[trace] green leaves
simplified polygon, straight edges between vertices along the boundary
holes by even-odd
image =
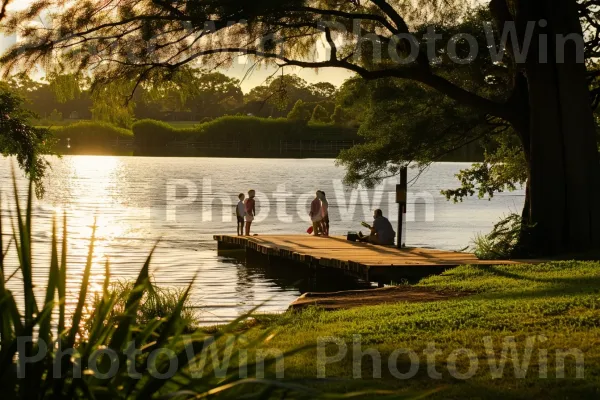
[[[35,184],[36,192],[40,197],[43,193],[43,187],[41,183],[48,165],[47,161],[42,158],[41,154],[52,154],[51,148],[53,141],[50,133],[47,129],[35,128],[29,122],[35,116],[24,108],[24,100],[4,82],[0,82],[0,154],[7,156],[16,156],[19,165]]]
[[[183,399],[209,397],[214,398],[237,398],[249,386],[262,388],[258,398],[271,398],[294,392],[309,393],[312,399],[318,392],[290,383],[260,379],[246,379],[239,373],[241,369],[255,374],[262,366],[235,353],[234,349],[242,348],[255,354],[273,334],[266,330],[248,342],[240,336],[247,315],[240,316],[238,320],[211,333],[196,328],[190,333],[190,320],[186,310],[193,283],[173,297],[173,293],[153,287],[150,281],[150,266],[154,249],[150,253],[135,282],[125,286],[123,306],[119,307],[119,293],[112,289],[109,262],[104,265],[104,284],[89,313],[91,278],[95,272],[93,268],[95,237],[95,224],[90,238],[88,254],[73,310],[66,307],[67,258],[68,244],[65,216],[62,243],[60,250],[56,219],[52,224],[51,249],[47,280],[43,300],[39,311],[33,286],[32,219],[32,186],[30,182],[26,209],[21,208],[15,179],[14,186],[16,206],[14,218],[17,222],[12,243],[18,254],[18,264],[7,278],[7,264],[0,257],[0,382],[5,389],[3,399],[103,399],[172,398]],[[5,286],[15,273],[20,273],[23,284],[22,297],[15,297]],[[205,368],[200,375],[191,372],[203,356],[216,357],[229,363],[222,369],[210,361],[204,363]],[[158,314],[150,319],[139,317],[150,310]],[[17,376],[17,358],[22,361],[21,378]],[[0,253],[4,256],[6,247],[0,234]],[[273,358],[263,362],[268,369],[274,362]],[[36,259],[36,268],[43,268],[42,260]],[[285,354],[290,355],[303,350],[299,348]],[[176,370],[171,370],[171,362],[176,362]],[[147,301],[156,302],[146,306]]]

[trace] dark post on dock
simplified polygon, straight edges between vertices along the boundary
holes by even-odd
[[[408,184],[407,173],[407,167],[402,167],[400,173],[400,183],[396,187],[396,201],[399,207],[398,218],[397,246],[399,249],[404,247],[406,240],[405,227],[405,220],[407,200],[407,188]]]

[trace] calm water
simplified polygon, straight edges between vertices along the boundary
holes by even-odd
[[[234,210],[238,193],[256,189],[258,213],[254,234],[304,233],[309,224],[307,215],[308,205],[317,189],[325,190],[329,199],[333,234],[344,234],[349,230],[357,230],[359,221],[371,219],[373,209],[381,207],[390,219],[397,220],[394,179],[372,190],[345,188],[341,181],[344,171],[334,165],[334,160],[300,160],[112,157],[68,156],[52,160],[52,169],[46,181],[46,196],[34,204],[34,237],[35,271],[40,293],[44,290],[43,283],[46,277],[53,215],[68,214],[69,240],[69,286],[72,293],[79,286],[94,218],[98,225],[92,291],[100,289],[104,276],[104,262],[110,260],[113,280],[135,278],[154,242],[161,239],[151,269],[156,282],[162,285],[184,287],[197,275],[193,292],[193,302],[199,307],[204,323],[224,322],[256,305],[265,303],[263,310],[269,312],[281,311],[303,291],[332,289],[328,282],[335,281],[345,288],[349,283],[325,277],[315,277],[304,271],[293,271],[292,275],[273,268],[247,267],[237,260],[218,256],[212,238],[214,234],[236,233]],[[489,231],[493,223],[507,213],[520,211],[525,197],[522,191],[498,195],[492,200],[469,199],[459,204],[448,203],[439,193],[440,189],[456,187],[455,173],[469,165],[464,163],[442,163],[434,165],[409,188],[407,245],[457,250],[467,246],[476,233]],[[4,219],[9,204],[13,202],[10,180],[10,158],[0,160],[0,183]],[[27,183],[19,173],[19,182],[23,191]],[[11,284],[18,291],[18,281]]]

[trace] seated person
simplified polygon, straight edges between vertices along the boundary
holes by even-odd
[[[394,245],[395,237],[396,234],[391,224],[388,219],[384,217],[381,208],[374,211],[374,221],[372,226],[365,224],[363,225],[370,229],[370,236],[365,236],[359,231],[359,241],[379,245]]]

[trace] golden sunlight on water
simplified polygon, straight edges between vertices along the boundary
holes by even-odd
[[[252,188],[258,191],[258,215],[253,229],[258,235],[290,233],[304,234],[308,225],[308,206],[317,188],[328,193],[333,235],[358,229],[357,222],[371,218],[373,208],[382,208],[392,221],[398,216],[395,201],[395,181],[391,180],[372,190],[345,188],[342,184],[343,170],[334,166],[334,160],[291,160],[67,156],[51,160],[52,169],[45,182],[45,197],[33,202],[34,277],[39,296],[43,296],[48,269],[53,216],[61,222],[64,212],[68,220],[68,306],[72,308],[80,286],[94,221],[97,225],[91,282],[88,289],[91,296],[102,289],[107,259],[111,265],[111,282],[135,279],[152,247],[160,239],[152,264],[151,272],[156,283],[163,286],[184,288],[197,275],[192,292],[192,302],[197,308],[204,323],[209,324],[227,321],[260,304],[265,312],[280,312],[302,292],[309,290],[331,290],[349,288],[348,281],[316,278],[305,271],[291,271],[278,267],[247,266],[241,261],[219,256],[212,235],[235,233],[235,206],[238,194]],[[408,223],[408,245],[456,250],[466,246],[477,232],[488,232],[498,218],[512,211],[519,211],[523,203],[523,192],[499,194],[493,201],[470,199],[457,205],[446,202],[439,191],[457,185],[453,175],[468,164],[434,164],[409,190]],[[7,210],[13,209],[10,159],[0,159],[0,183],[3,225],[10,226]],[[21,201],[25,200],[27,181],[17,170]],[[7,260],[10,269],[16,266],[15,251],[10,249]],[[15,293],[21,293],[17,274],[10,284]],[[11,237],[5,228],[5,238]]]

